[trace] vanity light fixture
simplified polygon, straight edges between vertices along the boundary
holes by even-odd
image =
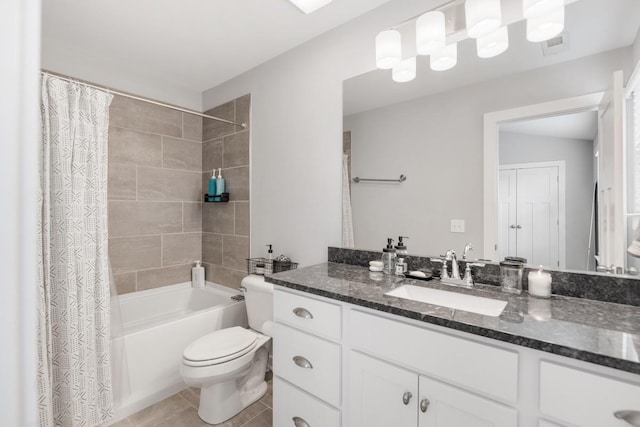
[[[393,30],[386,30],[379,33],[376,38],[376,64],[379,69],[390,69],[392,68],[401,61],[401,35],[399,31],[391,29]]]
[[[326,5],[330,3],[333,0],[288,0],[306,14],[309,14]]]
[[[478,38],[476,41],[477,53],[480,58],[489,58],[497,56],[506,51],[509,45],[508,32],[508,27],[503,26],[489,34]]]
[[[430,56],[430,66],[432,70],[437,71],[444,71],[453,68],[457,63],[457,43],[451,43],[438,51],[434,53]]]
[[[429,55],[445,47],[446,41],[445,16],[442,11],[429,11],[420,16],[416,22],[416,48],[419,55]]]
[[[416,57],[411,57],[401,61],[393,67],[392,72],[392,79],[397,82],[403,83],[408,82],[415,79],[416,75]]]
[[[466,0],[465,5],[465,10],[467,33],[470,38],[478,38],[486,35],[499,28],[502,22],[501,7],[500,0]]]
[[[565,14],[565,8],[562,7],[550,13],[539,17],[527,19],[527,40],[531,42],[542,42],[550,39],[560,34],[564,30]]]

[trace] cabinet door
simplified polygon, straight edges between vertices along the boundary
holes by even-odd
[[[418,394],[418,375],[412,372],[353,351],[350,354],[350,427],[412,427],[417,426],[418,410],[416,402]]]
[[[419,380],[420,395],[417,402],[420,408],[420,420],[419,427],[513,427],[518,425],[518,415],[516,410],[473,394],[461,390],[426,377],[421,376]]]

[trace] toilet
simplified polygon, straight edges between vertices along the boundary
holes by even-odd
[[[264,378],[267,368],[273,313],[273,285],[265,282],[263,277],[251,275],[242,279],[242,286],[246,288],[245,299],[250,330],[239,326],[222,329],[199,338],[185,348],[180,369],[181,376],[187,385],[201,389],[198,414],[203,421],[212,424],[221,423],[231,418],[263,396],[268,388]]]

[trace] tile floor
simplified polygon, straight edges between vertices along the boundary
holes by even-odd
[[[197,414],[197,409],[199,401],[199,389],[190,388],[172,396],[133,415],[113,425],[112,427],[206,427],[211,425],[202,421]],[[272,381],[269,373],[267,393],[260,400],[253,404],[231,419],[221,424],[215,424],[219,427],[272,427]]]

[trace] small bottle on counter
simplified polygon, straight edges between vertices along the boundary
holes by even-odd
[[[264,272],[267,274],[272,274],[273,272],[273,253],[272,246],[274,245],[268,244],[267,247],[269,248],[268,251],[265,264],[264,267]]]
[[[396,250],[393,246],[393,239],[388,238],[388,243],[386,247],[387,248],[383,248],[382,258],[383,266],[383,272],[386,274],[395,274]]]
[[[404,259],[404,258],[400,257],[398,257],[395,266],[395,274],[401,276],[405,276],[403,275],[408,271],[407,264]]]
[[[205,274],[204,267],[201,266],[201,261],[197,260],[195,265],[192,269],[192,288],[203,288],[205,285]]]

